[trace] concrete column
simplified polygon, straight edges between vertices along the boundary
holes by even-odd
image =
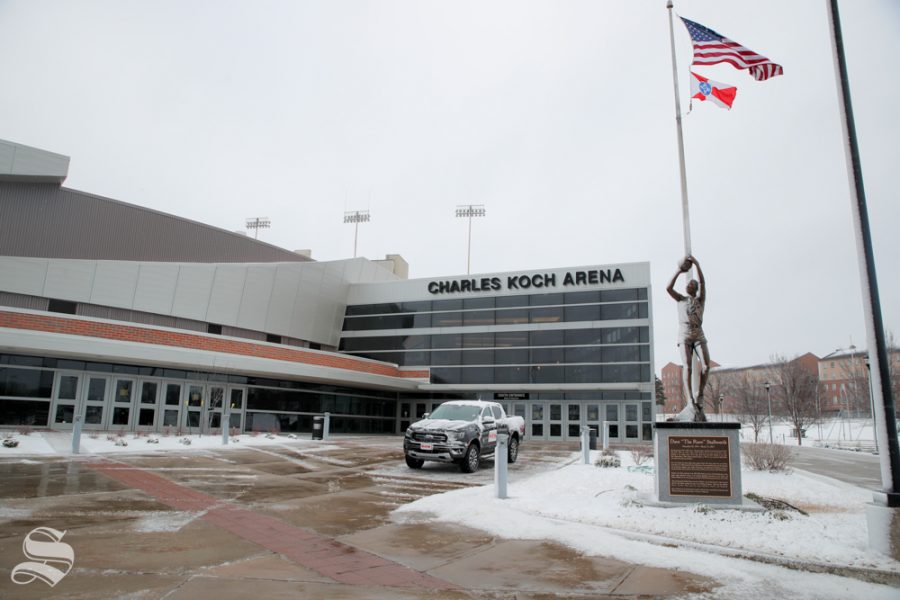
[[[495,451],[495,483],[496,497],[502,499],[507,499],[507,474],[508,442],[509,434],[505,431],[497,433],[497,445]]]
[[[582,460],[583,464],[590,464],[590,427],[586,426],[581,426],[580,433],[582,456]]]

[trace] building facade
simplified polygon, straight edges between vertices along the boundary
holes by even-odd
[[[577,438],[581,426],[609,422],[613,442],[649,441],[654,418],[652,334],[648,263],[601,265],[431,279],[405,280],[406,262],[395,254],[380,262],[362,258],[323,262],[220,229],[62,187],[69,159],[32,148],[0,141],[0,424],[68,429],[78,417],[87,429],[166,431],[210,431],[227,425],[243,431],[310,431],[313,416],[329,411],[334,432],[398,433],[442,401],[457,398],[496,400],[526,419],[530,437],[561,440]]]

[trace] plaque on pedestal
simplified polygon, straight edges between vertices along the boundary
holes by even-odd
[[[654,424],[655,432],[656,481],[655,485],[657,499],[661,502],[742,505],[741,466],[739,436],[740,424],[735,422],[660,422]]]

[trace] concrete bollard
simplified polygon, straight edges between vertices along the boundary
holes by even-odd
[[[602,434],[602,446],[603,450],[608,450],[609,446],[609,421],[603,421],[602,428],[603,429]]]
[[[80,441],[82,425],[80,416],[76,416],[74,420],[73,428],[72,447],[72,454],[79,454],[80,448]]]
[[[222,445],[227,445],[229,441],[230,417],[230,411],[227,401],[223,410],[221,425],[222,433]]]
[[[497,435],[497,443],[495,451],[495,483],[496,497],[500,499],[507,499],[507,476],[508,442],[509,434],[505,431],[500,431]]]
[[[330,435],[330,415],[329,411],[324,413],[323,434],[323,440],[328,440]]]
[[[589,442],[590,436],[590,427],[586,426],[581,426],[580,433],[581,444],[582,454],[582,458],[583,464],[590,464],[590,446]]]

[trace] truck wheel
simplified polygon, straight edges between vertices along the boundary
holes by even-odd
[[[419,459],[406,455],[405,457],[407,466],[412,469],[421,469],[425,461],[423,459]]]
[[[515,463],[517,459],[519,443],[517,437],[510,437],[508,444],[508,463],[510,464]]]
[[[468,447],[465,455],[460,463],[460,468],[463,473],[472,473],[478,470],[480,463],[480,451],[478,446],[474,442]]]

